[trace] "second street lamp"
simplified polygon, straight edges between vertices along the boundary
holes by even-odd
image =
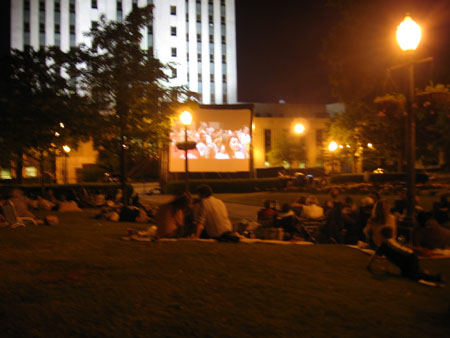
[[[64,179],[64,184],[67,184],[68,182],[68,154],[70,153],[71,149],[68,145],[65,145],[61,148],[63,148],[64,154],[64,174],[63,181]]]
[[[413,21],[408,14],[397,29],[397,40],[400,48],[408,54],[408,80],[407,111],[407,126],[406,134],[408,137],[408,141],[406,142],[407,164],[407,213],[405,221],[410,225],[414,225],[415,195],[416,195],[415,180],[416,142],[416,136],[415,127],[416,121],[414,107],[413,107],[415,99],[414,78],[414,65],[413,54],[419,43],[421,38],[421,30],[419,25]]]
[[[185,137],[184,141],[185,161],[185,191],[189,193],[189,180],[188,159],[188,141],[187,128],[192,122],[192,116],[190,112],[188,111],[184,111],[180,116],[180,121],[184,126]]]
[[[338,146],[336,142],[335,141],[331,141],[328,147],[328,150],[331,152],[332,164],[331,174],[334,174],[335,169],[334,165],[335,159],[335,152],[338,148]]]

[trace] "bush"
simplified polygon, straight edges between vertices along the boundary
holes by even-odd
[[[353,183],[360,183],[364,182],[364,176],[361,174],[343,174],[339,175],[332,175],[330,178],[330,183],[334,184]]]
[[[122,188],[121,184],[113,183],[98,183],[96,184],[77,184],[55,185],[47,185],[43,186],[39,185],[4,185],[0,186],[0,196],[8,198],[12,189],[22,189],[27,197],[35,198],[43,195],[45,191],[49,189],[53,190],[54,194],[56,198],[60,198],[65,195],[68,199],[72,199],[76,195],[81,197],[84,188],[89,194],[102,193],[108,196],[113,196],[117,190]],[[133,192],[133,187],[130,185],[128,185],[129,192]]]
[[[201,184],[208,184],[215,193],[239,193],[260,191],[281,189],[285,188],[286,182],[276,178],[270,178],[266,179],[228,179],[206,180],[208,179],[200,180],[190,180],[190,191],[196,194],[196,187]],[[170,194],[175,194],[184,191],[185,187],[185,181],[173,181],[168,183],[163,188],[163,193]]]
[[[79,174],[82,182],[99,182],[103,180],[105,172],[106,171],[97,166],[92,166],[88,167],[85,167],[79,170]]]
[[[371,173],[370,175],[369,182],[381,184],[381,183],[400,182],[406,182],[406,173],[391,173],[377,174]],[[353,183],[364,183],[364,174],[342,174],[340,175],[333,175],[330,179],[330,183],[334,184]],[[427,174],[421,173],[416,173],[416,183],[423,183],[427,182],[429,178]]]

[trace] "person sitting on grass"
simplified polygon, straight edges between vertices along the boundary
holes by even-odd
[[[212,196],[212,190],[210,186],[206,185],[200,185],[197,189],[200,200],[196,214],[195,221],[196,227],[195,238],[213,238],[219,240],[225,239],[226,241],[229,236],[231,241],[235,241],[235,237],[231,236],[233,228],[229,218],[227,209],[224,203],[220,200]]]
[[[367,266],[367,269],[372,273],[372,264],[377,256],[384,256],[401,270],[401,275],[412,280],[417,281],[423,280],[429,282],[444,283],[440,274],[433,275],[420,269],[418,258],[416,254],[410,249],[403,246],[395,240],[393,238],[393,228],[385,226],[381,229],[380,233],[383,239],[381,244],[371,257]]]
[[[275,216],[277,215],[277,210],[271,205],[273,204],[271,200],[268,199],[264,201],[264,207],[258,211],[257,215],[257,219],[260,224],[270,226],[268,225],[273,225],[273,221]]]
[[[380,232],[383,227],[388,227],[392,228],[393,236],[396,239],[397,228],[395,216],[390,212],[391,207],[389,202],[385,199],[379,199],[375,204],[372,210],[372,214],[368,221],[366,226],[363,230],[366,237],[366,240],[371,248],[375,249],[380,246],[383,241],[383,237],[382,237]]]
[[[155,219],[157,227],[157,231],[156,234],[157,238],[172,238],[185,237],[184,229],[185,209],[188,208],[191,203],[191,198],[189,194],[184,194],[177,197],[172,201],[168,203],[161,205],[155,215]]]
[[[324,218],[324,212],[323,208],[319,205],[319,202],[316,196],[312,195],[311,195],[307,197],[306,201],[306,205],[304,205],[302,210],[301,217],[309,219],[313,219],[315,220]]]

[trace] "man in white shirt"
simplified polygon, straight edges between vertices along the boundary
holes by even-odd
[[[197,188],[201,201],[195,216],[196,230],[196,237],[199,238],[203,230],[205,230],[208,236],[212,238],[218,238],[224,234],[232,231],[232,226],[225,204],[220,200],[212,196],[212,189],[207,185],[202,185]]]

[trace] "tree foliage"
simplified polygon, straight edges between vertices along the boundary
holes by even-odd
[[[449,21],[441,14],[450,8],[447,1],[424,2],[416,1],[408,2],[344,0],[332,0],[328,3],[335,8],[339,23],[332,28],[324,42],[322,56],[330,69],[330,80],[334,93],[346,106],[346,112],[334,119],[330,127],[330,135],[352,146],[349,150],[354,156],[359,154],[360,146],[364,147],[360,155],[391,161],[397,161],[399,170],[404,159],[405,137],[405,98],[401,93],[407,90],[407,75],[404,69],[388,76],[388,69],[409,62],[399,48],[395,39],[395,30],[407,11],[412,12],[413,18],[424,24],[425,29],[444,39],[440,41],[431,39],[432,34],[428,34],[428,40],[422,43],[423,47],[418,49],[415,54],[416,59],[430,56],[434,57],[435,68],[440,70],[435,75],[436,79],[445,81],[449,79],[450,69],[448,65],[448,49],[440,47],[450,31],[447,26]],[[427,159],[432,154],[436,155],[440,144],[445,145],[446,141],[434,121],[440,115],[440,123],[448,124],[445,113],[434,115],[424,112],[424,107],[418,107],[417,134],[418,158]],[[416,65],[416,86],[423,87],[431,80],[430,65]],[[370,142],[375,148],[367,149],[364,145]],[[438,111],[446,111],[441,104]],[[429,142],[430,137],[436,141]]]
[[[276,165],[286,165],[290,167],[292,166],[294,162],[299,162],[306,159],[305,144],[301,137],[293,135],[286,131],[284,131],[279,135],[277,137],[273,145],[272,150],[268,152],[268,158],[271,164]]]
[[[7,162],[14,158],[19,162],[17,166],[17,177],[20,182],[22,154],[26,153],[30,158],[39,153],[41,157],[44,153],[61,150],[62,145],[68,144],[72,147],[76,146],[77,141],[87,136],[88,130],[82,127],[87,119],[88,112],[85,100],[77,92],[75,82],[68,79],[67,71],[76,72],[71,63],[72,53],[65,53],[56,48],[42,48],[36,51],[31,47],[27,47],[23,50],[12,50],[4,69],[6,73],[1,82],[0,143],[3,160]]]
[[[91,47],[82,46],[85,68],[83,72],[84,77],[83,82],[85,91],[89,94],[92,105],[101,121],[101,131],[94,135],[95,146],[101,151],[110,153],[102,158],[108,158],[109,164],[120,163],[120,172],[122,181],[126,181],[126,155],[136,156],[144,154],[157,155],[161,145],[168,141],[170,122],[171,117],[179,106],[179,100],[189,98],[189,93],[182,88],[170,88],[166,86],[171,69],[153,57],[152,49],[141,49],[142,29],[152,22],[152,5],[141,8],[134,8],[123,22],[107,22],[103,16],[97,26],[92,28],[88,35],[93,39]]]

